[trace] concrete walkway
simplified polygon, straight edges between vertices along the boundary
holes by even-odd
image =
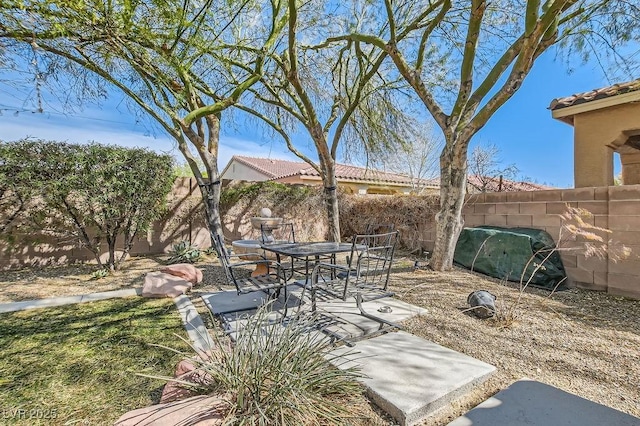
[[[611,408],[580,397],[549,385],[529,379],[521,379],[482,403],[464,415],[451,422],[448,426],[493,426],[498,425],[521,426],[552,426],[556,425],[569,426],[640,426],[640,418],[635,417]]]
[[[111,299],[116,298],[123,298],[137,296],[141,296],[142,288],[133,288],[120,290],[94,293],[83,295],[59,297],[33,300],[7,303],[0,304],[0,313],[14,312],[31,309],[53,307]]]

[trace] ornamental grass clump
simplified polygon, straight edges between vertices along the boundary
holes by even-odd
[[[195,366],[198,377],[205,377],[204,383],[199,383],[195,387],[199,393],[218,395],[225,401],[228,408],[224,424],[240,425],[349,424],[358,417],[349,403],[362,394],[362,388],[356,379],[362,375],[354,368],[339,369],[331,365],[328,360],[336,364],[345,363],[344,359],[330,354],[332,347],[324,336],[313,328],[313,317],[299,315],[292,318],[273,320],[273,313],[268,305],[260,309],[253,317],[248,318],[245,326],[237,335],[235,344],[222,344],[220,338],[215,339],[218,347],[208,352],[206,356],[201,353],[188,359]]]

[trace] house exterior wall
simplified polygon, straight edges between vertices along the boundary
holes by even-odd
[[[268,180],[270,177],[244,164],[238,162],[234,160],[225,170],[221,177],[222,180],[234,180],[249,181],[258,182]]]
[[[576,188],[606,186],[613,185],[613,152],[617,145],[625,142],[623,132],[631,130],[640,130],[640,103],[630,103],[577,114],[573,117],[574,127],[574,183]],[[629,183],[640,183],[629,177]]]
[[[395,185],[354,182],[342,180],[338,177],[338,186],[346,190],[348,193],[361,195],[370,194],[408,194],[411,190],[410,186]],[[273,180],[280,183],[295,184],[322,185],[322,180],[318,177],[314,176],[312,177],[304,176],[307,178],[303,179],[298,175],[286,177]]]

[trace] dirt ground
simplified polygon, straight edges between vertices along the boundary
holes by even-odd
[[[496,366],[498,371],[487,381],[449,407],[443,409],[423,424],[430,425],[444,425],[515,381],[524,377],[540,381],[640,418],[640,301],[612,296],[604,293],[572,289],[550,295],[548,291],[532,288],[521,294],[516,283],[504,283],[461,269],[445,273],[412,268],[413,259],[399,256],[390,284],[399,299],[427,309],[428,313],[404,324],[406,331]],[[20,270],[0,273],[0,303],[57,296],[82,294],[142,286],[144,273],[162,268],[165,257],[130,258],[121,271],[101,280],[90,279],[95,266],[87,265]],[[498,308],[502,313],[513,312],[516,321],[480,320],[465,310],[468,293],[475,290],[487,290],[496,295]],[[209,259],[196,265],[203,269],[205,278],[201,286],[194,288],[194,293],[217,290],[224,286],[224,277],[216,259]],[[378,416],[374,424],[389,424],[388,420]]]

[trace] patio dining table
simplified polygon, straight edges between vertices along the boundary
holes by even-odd
[[[307,283],[310,278],[310,274],[314,266],[309,267],[311,263],[315,264],[319,262],[321,258],[329,258],[331,263],[336,263],[336,254],[341,253],[350,253],[353,247],[353,243],[348,243],[321,241],[319,242],[284,243],[266,244],[261,244],[262,249],[276,254],[278,263],[281,263],[281,257],[291,257],[305,262],[305,279],[302,284]],[[363,245],[356,245],[356,248],[361,249],[367,248]]]

